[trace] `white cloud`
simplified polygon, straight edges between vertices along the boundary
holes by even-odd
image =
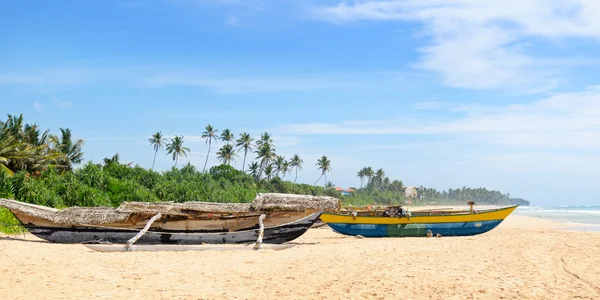
[[[257,92],[274,91],[297,90],[313,90],[339,88],[346,86],[348,82],[341,79],[333,79],[320,76],[276,76],[262,77],[258,76],[246,77],[235,77],[237,76],[223,77],[206,76],[187,73],[180,73],[166,74],[155,75],[144,78],[139,81],[141,86],[149,88],[168,86],[191,86],[211,88],[220,93],[234,93]]]
[[[43,109],[43,105],[39,102],[33,102],[33,106],[34,110],[39,111]]]
[[[97,74],[97,70],[87,69],[42,69],[38,70],[0,73],[0,85],[10,85],[14,86],[19,85],[74,85],[86,83],[93,79]]]
[[[458,137],[463,141],[481,143],[491,145],[524,148],[571,149],[582,150],[600,150],[600,86],[593,86],[580,92],[558,94],[545,99],[527,104],[511,105],[500,107],[487,107],[478,105],[464,106],[458,110],[464,113],[462,117],[449,121],[440,121],[433,117],[428,120],[421,116],[419,120],[406,118],[387,120],[373,120],[345,121],[337,123],[309,123],[284,125],[277,130],[282,133],[298,135],[392,135],[396,134],[417,135],[447,135]]]
[[[206,88],[218,93],[230,94],[258,92],[328,90],[359,87],[363,89],[395,82],[395,77],[401,72],[376,71],[349,73],[350,72],[336,73],[332,72],[326,73],[319,71],[301,73],[295,72],[291,73],[287,70],[250,67],[218,66],[203,69],[184,67],[171,67],[167,68],[159,66],[150,67],[128,66],[109,67],[98,68],[91,67],[87,68],[72,69],[64,68],[29,70],[0,73],[0,86],[24,87],[67,88],[96,85],[105,85],[109,84],[137,88],[158,88],[174,86],[182,86]],[[70,102],[62,102],[65,106]]]
[[[73,106],[72,105],[72,101],[62,102],[64,101],[57,101],[56,104],[61,107],[65,108]]]
[[[528,51],[530,38],[541,38],[551,42],[561,38],[578,37],[600,39],[600,2],[591,0],[566,0],[558,1],[536,0],[509,0],[505,1],[485,0],[391,0],[389,1],[356,1],[350,4],[343,2],[334,6],[314,8],[313,14],[318,18],[337,23],[368,20],[383,21],[415,21],[422,24],[424,32],[431,37],[431,43],[419,50],[422,56],[418,67],[438,73],[448,86],[479,89],[517,87],[535,92],[551,89],[561,82],[558,67],[564,67],[569,62],[558,60],[549,66],[551,59],[536,60]]]
[[[436,101],[429,101],[427,102],[419,102],[414,104],[413,107],[416,109],[428,110],[429,109],[440,109],[448,107],[448,103]]]
[[[54,97],[51,98],[58,107],[67,108],[72,107],[72,101],[63,101]]]

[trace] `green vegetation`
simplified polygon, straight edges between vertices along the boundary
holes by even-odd
[[[176,136],[168,140],[159,132],[154,133],[149,140],[154,155],[152,169],[120,164],[118,154],[103,160],[101,164],[88,163],[78,168],[72,168],[83,161],[83,140],[73,140],[71,130],[60,128],[60,135],[51,135],[48,130],[41,132],[36,124],[24,124],[22,116],[17,117],[9,115],[6,121],[0,121],[0,196],[30,203],[60,208],[72,206],[118,206],[124,201],[166,201],[251,202],[258,192],[271,192],[333,196],[342,198],[344,205],[362,205],[377,204],[388,205],[405,203],[404,192],[405,187],[401,181],[388,179],[383,169],[363,168],[357,173],[362,185],[347,196],[335,190],[333,182],[327,181],[327,174],[332,171],[331,162],[326,155],[316,161],[316,167],[321,173],[315,185],[295,183],[304,162],[297,153],[289,160],[277,153],[270,134],[265,131],[255,143],[248,133],[242,133],[237,140],[228,128],[219,135],[224,144],[216,153],[217,157],[223,164],[204,171],[209,157],[212,141],[219,139],[217,130],[210,125],[206,126],[203,136],[209,146],[206,161],[202,172],[189,164],[177,169],[178,157],[187,155],[190,149],[184,146],[184,136]],[[464,187],[440,192],[434,189],[418,187],[419,195],[414,204],[464,204],[468,201],[474,201],[480,204],[516,204],[529,205],[527,201],[510,197],[497,191],[489,191],[483,188],[473,189]],[[175,165],[170,170],[163,172],[153,171],[156,156],[163,147],[173,160]],[[0,208],[0,231],[15,232],[17,222],[8,211]],[[229,165],[243,149],[244,165],[239,171]],[[294,181],[284,181],[285,176],[295,171]],[[253,152],[256,156],[251,162],[245,165],[247,156]],[[314,186],[324,177],[324,186]]]
[[[405,187],[401,180],[391,180],[385,175],[385,171],[381,169],[374,171],[372,167],[363,167],[357,174],[362,186],[350,195],[343,198],[345,204],[360,205],[379,204],[388,205],[405,203],[404,191]],[[470,188],[464,187],[456,189],[450,189],[446,191],[437,191],[436,189],[421,187],[416,187],[418,194],[417,199],[412,200],[414,205],[464,205],[469,201],[474,201],[478,204],[497,205],[510,205],[514,204],[525,205],[529,205],[529,202],[520,198],[511,198],[509,194],[503,194],[499,191],[489,190],[482,188]],[[365,179],[368,183],[363,187]]]
[[[11,176],[16,172],[23,170],[33,173],[43,171],[50,167],[65,171],[71,170],[73,164],[79,164],[83,159],[82,147],[84,143],[83,140],[73,140],[70,129],[60,128],[61,135],[51,135],[49,129],[42,132],[37,124],[25,124],[22,115],[18,116],[8,115],[6,122],[0,120],[0,173],[6,174]]]

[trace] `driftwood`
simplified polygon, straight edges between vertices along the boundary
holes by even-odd
[[[128,241],[125,247],[126,251],[127,250],[131,249],[131,246],[142,236],[146,233],[154,222],[155,221],[162,216],[160,215],[162,214],[158,213],[148,221],[145,227],[135,236]]]

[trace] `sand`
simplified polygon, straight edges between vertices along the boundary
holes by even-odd
[[[150,252],[112,253],[95,252],[82,245],[61,245],[42,242],[29,235],[17,237],[0,237],[0,293],[3,299],[277,299],[287,298],[338,299],[567,299],[575,298],[600,299],[600,233],[563,230],[565,224],[512,215],[498,228],[486,234],[470,237],[363,239],[336,234],[326,227],[311,230],[298,240],[294,248],[278,251],[271,250],[251,251]]]

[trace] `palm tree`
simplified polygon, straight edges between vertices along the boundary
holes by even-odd
[[[374,183],[377,188],[381,188],[385,175],[385,173],[382,168],[380,168],[375,172],[374,179]]]
[[[302,169],[303,160],[298,156],[300,155],[295,154],[292,158],[290,162],[290,167],[295,168],[296,170],[296,175],[294,181],[295,184],[297,179],[298,173],[298,169]]]
[[[221,134],[221,140],[227,144],[233,144],[235,139],[234,138],[234,134],[227,128],[223,130]]]
[[[207,155],[205,163],[203,170],[204,173],[205,171],[209,156],[212,142],[212,140],[217,139],[216,133],[217,135],[218,131],[219,130],[214,129],[213,126],[209,124],[205,127],[205,131],[203,133],[201,137],[205,139],[209,146]]]
[[[0,171],[7,174],[7,175],[12,176],[14,173],[9,166],[13,161],[22,158],[29,156],[27,153],[23,153],[22,149],[23,147],[23,143],[19,142],[12,136],[7,134],[7,135],[2,134],[0,137]]]
[[[163,148],[166,141],[166,138],[163,137],[162,132],[158,131],[160,132],[155,132],[149,140],[148,140],[153,147],[155,151],[155,153],[151,170],[153,170],[155,163],[156,156],[159,149]]]
[[[252,162],[249,166],[250,175],[256,180],[258,179],[259,164],[256,162]]]
[[[237,140],[236,142],[236,146],[239,147],[238,150],[244,149],[244,158],[242,167],[242,171],[245,171],[245,166],[246,166],[245,162],[246,160],[247,152],[252,150],[253,143],[254,139],[250,136],[250,134],[243,132]]]
[[[112,164],[118,164],[120,159],[119,153],[117,153],[110,158],[103,158],[104,166],[114,165]]]
[[[77,140],[73,143],[72,137],[71,130],[67,128],[59,128],[61,132],[61,136],[53,135],[50,136],[50,140],[56,150],[65,155],[67,160],[64,164],[69,171],[72,167],[72,164],[80,164],[83,160],[83,155],[82,148],[85,142],[81,139]]]
[[[361,184],[360,188],[364,187],[363,186],[364,180],[366,176],[366,167],[362,168],[357,174],[357,175],[360,179],[361,180]]]
[[[270,180],[272,176],[273,170],[273,166],[270,164],[266,166],[264,170],[265,175],[268,181],[269,180]]]
[[[282,175],[281,179],[283,180],[285,178],[286,174],[291,173],[290,163],[288,161],[284,161],[281,167],[281,171]]]
[[[67,156],[60,151],[59,147],[51,148],[48,142],[49,130],[44,131],[41,135],[37,125],[23,124],[23,116],[16,117],[9,114],[6,122],[0,121],[0,172],[5,173],[11,176],[17,171],[23,170],[34,171],[38,171],[43,170],[50,166],[54,166],[61,169],[70,169],[71,163]],[[60,139],[55,136],[56,145],[60,144]],[[83,143],[83,140],[75,145],[81,147]],[[68,143],[73,144],[69,137]],[[60,147],[63,151],[66,147]]]
[[[331,163],[327,156],[322,156],[317,162],[318,169],[322,171],[321,175],[315,183],[314,186],[321,178],[321,177],[325,176],[325,182],[327,182],[326,173],[331,171]]]
[[[170,140],[172,141],[166,145],[166,149],[168,154],[172,154],[172,159],[174,160],[175,164],[174,166],[176,167],[179,156],[184,155],[182,156],[187,156],[187,152],[191,151],[190,150],[189,148],[183,146],[183,136],[176,136]]]
[[[390,188],[391,184],[391,179],[390,181],[389,177],[385,177],[383,180],[382,185],[383,188],[387,190],[388,189]]]
[[[280,172],[284,171],[283,170],[284,164],[286,164],[286,161],[284,156],[278,155],[280,156],[277,156],[274,162],[274,171],[276,172],[275,176],[278,177],[279,177]],[[287,170],[286,171],[287,173]]]
[[[231,144],[224,144],[219,150],[217,153],[217,158],[224,163],[228,165],[229,165],[231,161],[235,162],[235,158],[233,157],[237,156],[233,147]]]
[[[40,146],[46,143],[48,139],[49,133],[49,129],[46,129],[40,136],[40,131],[37,124],[29,125],[31,124],[26,124],[24,128],[24,142],[36,146]]]
[[[269,133],[265,131],[266,132],[262,133],[260,138],[256,143],[259,147],[265,144],[269,144],[272,145],[273,143],[273,141],[270,134]]]
[[[263,143],[255,152],[258,156],[255,158],[260,159],[259,178],[263,176],[262,175],[266,167],[270,165],[272,161],[276,158],[276,154],[272,145],[268,143]]]
[[[7,116],[7,120],[3,125],[7,133],[14,137],[15,139],[20,141],[23,139],[24,133],[23,127],[24,119],[22,114],[21,113],[18,117],[8,114]]]
[[[365,177],[368,178],[367,185],[367,186],[371,186],[372,182],[372,179],[374,175],[374,171],[373,171],[372,167],[366,167],[365,169],[364,167],[365,173]]]

